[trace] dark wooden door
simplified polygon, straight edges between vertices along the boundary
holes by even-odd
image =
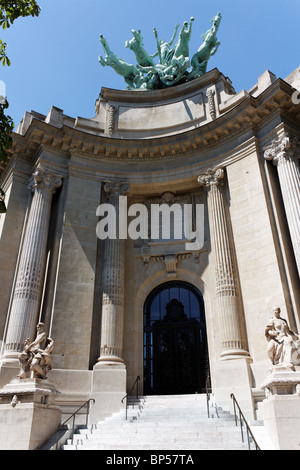
[[[195,393],[201,388],[200,383],[200,349],[199,340],[200,336],[199,329],[199,323],[195,320],[186,320],[183,322],[174,322],[158,321],[153,326],[154,361],[153,382],[154,393],[161,394],[184,394]]]
[[[159,286],[152,291],[146,300],[144,308],[144,394],[177,394],[204,393],[206,380],[209,374],[209,368],[204,303],[201,293],[194,287],[182,281],[171,281]]]

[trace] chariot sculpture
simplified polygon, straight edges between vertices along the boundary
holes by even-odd
[[[211,20],[212,26],[205,34],[201,36],[203,43],[190,60],[189,46],[194,18],[192,17],[189,22],[185,21],[179,33],[177,42],[175,43],[176,36],[179,28],[178,23],[175,27],[174,33],[170,41],[166,42],[162,39],[158,39],[158,34],[155,28],[154,32],[157,48],[156,52],[151,55],[148,54],[144,47],[141,30],[131,30],[133,37],[130,41],[125,41],[125,47],[129,48],[134,53],[137,62],[136,65],[130,64],[120,58],[111,50],[105,37],[101,33],[100,40],[105,52],[105,57],[99,56],[99,61],[102,66],[110,66],[120,75],[124,78],[128,89],[153,90],[165,88],[193,80],[205,74],[207,70],[209,58],[215,54],[220,44],[217,35],[222,16],[220,12]],[[158,56],[158,63],[153,59]]]

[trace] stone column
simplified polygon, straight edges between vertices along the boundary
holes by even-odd
[[[123,353],[123,333],[124,311],[124,283],[125,261],[125,240],[120,238],[117,233],[116,238],[108,238],[105,240],[104,253],[104,260],[102,276],[102,286],[103,290],[102,299],[102,312],[101,341],[100,356],[97,362],[104,363],[123,363],[122,355]],[[117,183],[105,183],[104,189],[108,196],[108,201],[115,208],[116,214],[116,226],[119,227],[119,197],[125,195],[129,189],[129,185]]]
[[[14,362],[24,347],[24,343],[27,338],[33,339],[40,310],[40,306],[46,265],[46,251],[51,209],[52,196],[56,190],[62,183],[62,178],[51,172],[40,167],[36,170],[31,179],[28,188],[34,192],[26,227],[16,281],[6,337],[6,346],[4,356],[8,362]]]
[[[227,206],[225,196],[222,189],[224,174],[224,169],[217,169],[215,170],[208,170],[205,175],[200,175],[197,182],[208,191],[208,207],[210,227],[211,245],[214,256],[216,279],[216,294],[218,305],[219,326],[221,333],[221,344],[222,348],[221,357],[225,359],[229,359],[248,356],[246,336],[238,273],[235,252]]]
[[[300,276],[300,167],[291,142],[289,136],[285,135],[280,139],[272,142],[272,147],[264,152],[264,156],[266,160],[272,160],[273,164],[277,167],[278,174],[288,225],[299,274]]]

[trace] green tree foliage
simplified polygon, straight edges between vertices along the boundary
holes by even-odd
[[[40,12],[40,8],[35,0],[22,0],[16,1],[4,0],[0,0],[0,25],[4,30],[10,27],[14,22],[17,18],[22,17],[33,16],[38,16]],[[10,65],[10,61],[6,54],[6,50],[7,44],[0,40],[0,61],[4,65]]]
[[[22,17],[33,16],[38,16],[40,12],[40,8],[35,0],[20,0],[16,1],[4,0],[0,0],[0,25],[4,29],[9,28],[14,22],[17,18]]]
[[[5,99],[4,102],[0,103],[0,161],[7,161],[7,157],[6,150],[10,149],[12,145],[12,141],[11,132],[13,131],[14,125],[11,117],[6,115],[4,111],[8,108],[8,104]]]
[[[10,27],[18,17],[38,16],[40,12],[40,8],[35,0],[22,0],[16,1],[4,0],[0,0],[0,25],[4,30]],[[0,161],[7,161],[7,151],[12,145],[12,139],[11,134],[13,130],[14,126],[12,118],[5,114],[5,110],[9,107],[6,97],[0,97]],[[6,66],[12,65],[6,53],[7,44],[0,39],[0,62],[3,66],[8,65]],[[4,202],[5,193],[0,188],[0,213],[6,212],[6,208]]]
[[[12,138],[11,134],[13,130],[14,126],[13,121],[11,117],[5,114],[5,110],[9,107],[8,103],[5,99],[1,98],[0,107],[0,161],[7,162],[7,150],[11,148],[12,144]],[[6,208],[4,200],[5,199],[5,195],[4,191],[0,187],[0,214],[6,212]]]
[[[0,39],[0,63],[4,64],[3,65],[3,66],[8,65],[8,66],[12,64],[11,63],[9,59],[6,54],[6,50],[7,44],[5,43]]]

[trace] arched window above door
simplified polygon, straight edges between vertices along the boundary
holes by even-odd
[[[150,326],[155,321],[163,319],[167,312],[167,306],[172,299],[175,299],[183,305],[184,312],[187,318],[194,318],[198,320],[200,324],[205,322],[204,302],[201,294],[199,290],[190,284],[183,281],[169,281],[155,288],[149,295],[145,303],[144,314],[144,324]]]

